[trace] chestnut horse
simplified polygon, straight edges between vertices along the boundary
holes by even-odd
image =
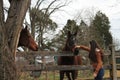
[[[58,59],[58,65],[81,65],[82,64],[81,57],[82,56],[60,56]],[[73,50],[76,44],[76,39],[77,31],[73,34],[69,31],[68,30],[67,40],[65,45],[63,49],[63,51],[69,51],[73,52]],[[64,79],[64,75],[65,73],[68,79],[69,80],[75,80],[76,79],[78,74],[78,70],[61,70],[60,73],[60,80],[63,80]]]
[[[30,33],[27,29],[27,26],[21,30],[20,35],[18,46],[19,48],[19,46],[23,46],[29,48],[30,50],[37,51],[38,50],[38,46],[34,40]]]

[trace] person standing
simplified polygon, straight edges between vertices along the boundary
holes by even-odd
[[[78,49],[82,49],[88,51],[89,53],[89,58],[94,70],[93,74],[94,78],[94,80],[103,80],[104,73],[103,64],[103,53],[101,48],[100,50],[100,48],[96,42],[95,40],[92,40],[88,43],[90,43],[90,47],[84,46],[85,45],[76,46],[74,50],[75,52],[73,53],[76,53],[77,52],[78,54]]]

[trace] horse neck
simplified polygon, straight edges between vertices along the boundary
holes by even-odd
[[[66,44],[63,49],[63,51],[72,51],[72,49],[68,46],[66,45],[68,44]]]

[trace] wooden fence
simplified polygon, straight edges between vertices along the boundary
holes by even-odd
[[[84,65],[73,65],[69,66],[63,65],[65,66],[51,65],[47,65],[47,66],[43,64],[36,64],[38,65],[33,64],[29,64],[30,62],[28,61],[30,61],[34,60],[36,56],[42,56],[40,57],[49,56],[73,56],[73,53],[67,54],[69,52],[64,52],[60,51],[62,52],[48,51],[31,51],[27,52],[19,52],[17,53],[17,57],[23,57],[30,60],[27,61],[27,62],[23,63],[22,62],[22,67],[19,63],[19,61],[16,62],[20,65],[17,66],[22,68],[20,69],[23,71],[48,71],[63,70],[88,70],[93,69],[91,65],[86,65],[88,66]],[[105,53],[104,55],[108,57],[109,61],[108,63],[110,64],[106,64],[103,66],[106,70],[110,70],[110,76],[112,80],[117,80],[117,70],[120,70],[120,65],[118,64],[116,64],[116,57],[119,61],[120,57],[118,54],[120,53],[120,52],[115,52],[114,48],[111,49],[111,50],[103,52]],[[84,51],[80,51],[80,55],[81,53],[85,53],[88,54]]]

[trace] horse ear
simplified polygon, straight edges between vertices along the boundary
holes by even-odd
[[[28,26],[26,24],[25,30],[27,30]]]

